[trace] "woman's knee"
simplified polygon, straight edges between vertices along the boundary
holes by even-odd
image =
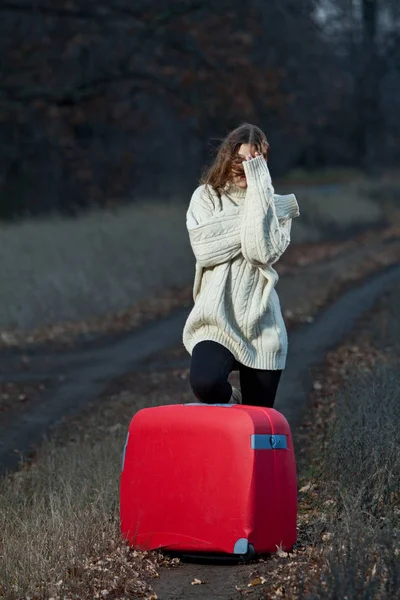
[[[210,373],[191,373],[190,378],[190,384],[194,394],[200,401],[207,403],[222,403],[229,402],[231,391],[231,386],[223,377]]]

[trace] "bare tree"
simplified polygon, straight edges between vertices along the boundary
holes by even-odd
[[[249,0],[245,5],[242,0],[150,0],[37,0],[4,0],[0,4],[0,54],[3,62],[0,74],[0,189],[2,198],[1,217],[52,210],[75,211],[84,206],[127,201],[144,190],[148,196],[168,189],[171,196],[193,186],[200,168],[209,158],[208,138],[217,139],[243,120],[258,122],[267,131],[272,147],[271,160],[277,174],[295,165],[314,169],[331,164],[351,165],[360,162],[370,171],[378,159],[395,153],[399,116],[393,98],[399,98],[399,8],[395,0]]]
[[[350,134],[349,143],[352,147],[353,161],[363,166],[367,172],[373,174],[382,160],[389,161],[387,140],[393,132],[393,124],[394,106],[388,106],[385,91],[388,78],[394,83],[395,73],[399,73],[400,59],[400,40],[398,24],[399,14],[399,7],[395,0],[331,0],[320,2],[320,17],[323,22],[326,36],[341,65],[343,75],[347,77],[347,105],[343,103],[342,111],[347,114],[347,126]]]

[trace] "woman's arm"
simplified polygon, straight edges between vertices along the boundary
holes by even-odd
[[[195,191],[191,199],[187,215],[186,222],[192,248],[197,262],[203,267],[211,267],[232,260],[241,253],[241,241],[240,234],[241,220],[238,208],[227,211],[222,211],[216,214],[213,211],[213,204],[204,186],[200,186]]]
[[[275,263],[287,248],[290,242],[291,219],[300,215],[296,199],[293,194],[281,197],[280,213],[284,214],[286,218],[278,217],[274,200],[274,191],[267,163],[264,157],[259,155],[243,163],[247,181],[247,191],[245,200],[241,233],[241,244],[244,257],[251,263],[257,266]]]

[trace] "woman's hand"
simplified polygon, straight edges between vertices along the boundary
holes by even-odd
[[[263,156],[260,152],[256,151],[254,154],[254,158],[251,154],[246,155],[246,156],[245,160],[248,161],[259,156]],[[266,158],[265,159],[266,161]]]

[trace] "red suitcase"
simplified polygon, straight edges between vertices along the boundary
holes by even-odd
[[[190,554],[246,555],[274,552],[280,547],[288,552],[296,541],[297,495],[296,468],[290,427],[284,416],[274,409],[239,405],[210,405],[193,403],[142,409],[132,418],[124,451],[120,488],[121,533],[130,545],[142,550],[161,549]]]

